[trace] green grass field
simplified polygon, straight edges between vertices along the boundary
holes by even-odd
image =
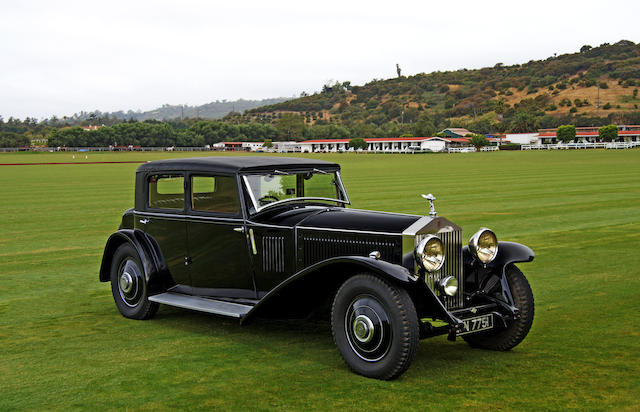
[[[248,410],[475,410],[640,410],[640,150],[562,152],[510,152],[443,155],[317,155],[323,159],[340,162],[354,208],[425,214],[425,204],[419,193],[435,193],[438,213],[463,226],[465,239],[483,225],[494,229],[500,239],[526,243],[537,253],[534,262],[520,265],[532,285],[536,301],[536,317],[528,338],[511,352],[499,353],[473,349],[461,340],[452,343],[441,337],[421,341],[418,355],[409,370],[397,381],[382,382],[351,374],[335,349],[327,322],[258,321],[241,328],[236,321],[163,306],[152,321],[127,320],[117,312],[108,284],[98,282],[98,271],[105,240],[118,226],[122,211],[133,206],[135,164],[0,166],[0,369],[0,410],[125,410],[188,409]],[[84,155],[60,154],[0,154],[0,163],[85,161]],[[88,161],[142,160],[195,155],[181,153],[88,153]]]

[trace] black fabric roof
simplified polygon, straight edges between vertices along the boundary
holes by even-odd
[[[286,157],[260,156],[212,156],[208,157],[184,158],[161,160],[153,161],[139,166],[137,172],[150,171],[170,171],[190,170],[227,173],[232,173],[254,171],[271,171],[275,169],[304,169],[308,168],[333,169],[340,169],[339,164],[313,159]]]

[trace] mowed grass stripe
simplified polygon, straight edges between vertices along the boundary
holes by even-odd
[[[419,193],[435,193],[437,210],[464,228],[466,239],[480,226],[492,227],[500,238],[529,244],[537,254],[535,262],[519,265],[531,282],[536,298],[536,318],[529,337],[509,354],[472,350],[462,340],[452,344],[442,337],[422,341],[416,361],[397,382],[372,381],[350,373],[335,350],[326,322],[259,321],[242,328],[235,321],[162,306],[155,320],[142,322],[123,319],[114,307],[109,285],[96,281],[105,239],[118,226],[122,212],[133,205],[134,165],[63,165],[0,169],[2,219],[0,237],[0,402],[1,410],[111,410],[204,409],[245,410],[446,410],[466,408],[477,410],[637,410],[640,376],[639,257],[636,250],[640,239],[640,150],[601,151],[488,153],[428,155],[297,154],[341,163],[353,207],[422,214],[427,208]],[[88,153],[88,161],[150,160],[172,157],[193,157],[195,153]],[[71,162],[71,154],[0,154],[0,162]]]

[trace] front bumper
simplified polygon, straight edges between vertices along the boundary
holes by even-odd
[[[506,328],[510,322],[519,316],[517,309],[513,310],[505,310],[504,305],[497,303],[480,304],[448,312],[447,321],[431,321],[423,319],[420,324],[420,339],[443,335],[448,335],[448,340],[455,341],[458,336],[479,333],[484,333],[493,330],[501,330]],[[473,330],[469,325],[469,320],[487,316],[485,315],[490,315],[491,323],[491,327],[478,330]]]

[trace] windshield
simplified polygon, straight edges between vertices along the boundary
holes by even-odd
[[[338,172],[324,172],[317,169],[313,171],[295,172],[290,173],[277,171],[272,174],[248,175],[244,176],[254,205],[254,211],[258,211],[271,204],[296,199],[303,199],[322,200],[341,203],[348,203]]]

